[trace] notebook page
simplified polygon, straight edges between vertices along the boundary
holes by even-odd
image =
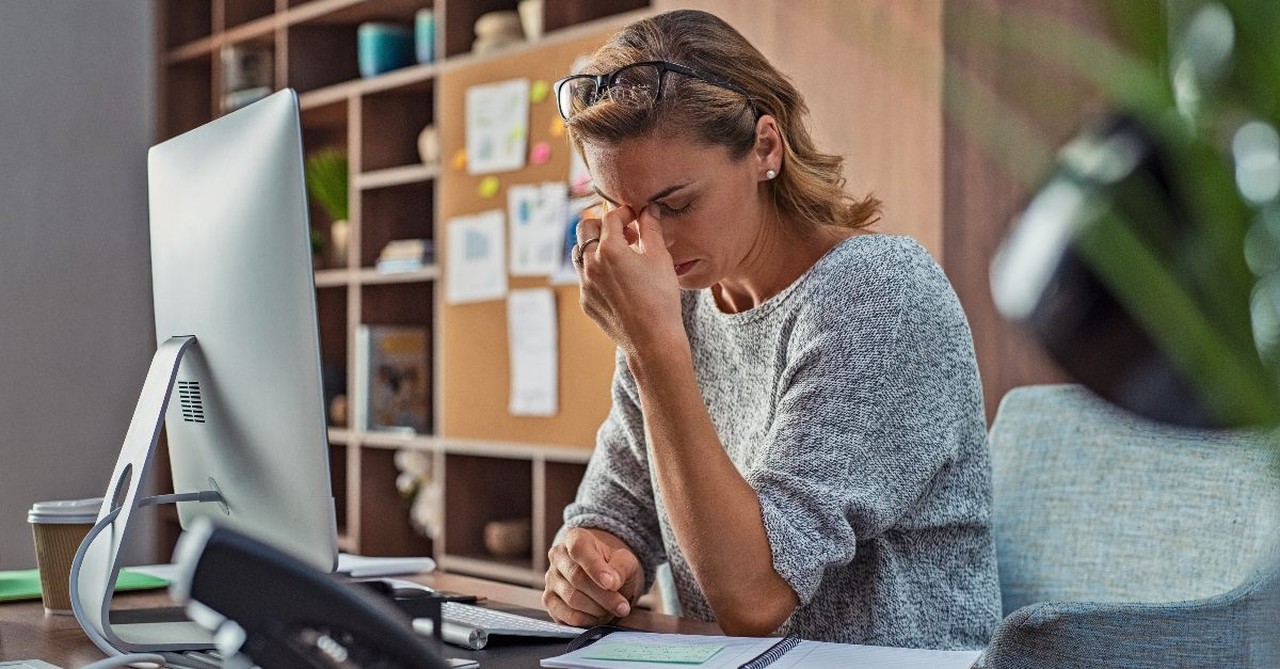
[[[769,669],[803,669],[829,667],[856,667],[860,669],[970,669],[980,656],[981,651],[945,651],[913,649],[804,641],[771,665]]]

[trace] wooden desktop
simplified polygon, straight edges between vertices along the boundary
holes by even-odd
[[[73,669],[103,658],[104,654],[94,646],[72,616],[46,615],[39,601],[0,603],[0,662],[27,659],[40,659],[65,669]],[[487,598],[487,602],[542,611],[541,591],[461,575],[440,573],[413,579],[439,589],[478,595]],[[564,653],[565,640],[539,640],[529,643],[491,642],[490,648],[480,651],[472,651],[445,645],[445,656],[478,658],[481,669],[502,669],[506,667],[536,667],[539,659]],[[718,634],[720,629],[715,624],[688,620],[638,609],[618,624],[645,630],[671,633]],[[113,603],[113,610],[169,606],[170,602],[164,591],[117,595]]]

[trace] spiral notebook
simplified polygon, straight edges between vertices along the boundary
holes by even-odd
[[[570,645],[569,653],[542,660],[541,666],[553,669],[640,669],[644,667],[665,667],[669,669],[800,669],[844,666],[871,669],[970,669],[980,657],[980,651],[937,651],[809,641],[792,636],[779,638],[734,637],[648,633],[605,627],[588,630]]]

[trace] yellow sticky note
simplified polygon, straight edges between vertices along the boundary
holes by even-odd
[[[531,102],[536,104],[544,102],[547,98],[550,91],[550,84],[544,80],[537,80],[532,83],[529,94]]]
[[[551,120],[550,133],[553,137],[559,138],[564,137],[566,129],[563,119],[558,114]]]
[[[459,149],[452,155],[451,164],[454,170],[462,170],[466,168],[467,162],[467,154],[465,149]]]
[[[486,199],[493,198],[498,192],[500,188],[500,183],[497,177],[491,176],[486,176],[479,183],[477,190],[479,196]]]

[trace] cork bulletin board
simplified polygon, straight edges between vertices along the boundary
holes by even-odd
[[[464,304],[442,303],[440,317],[440,435],[446,437],[592,448],[598,427],[609,410],[615,346],[580,309],[578,285],[552,285],[547,277],[508,277],[508,289],[552,287],[556,295],[558,354],[558,413],[546,417],[516,416],[509,413],[510,367],[506,299]],[[469,175],[465,167],[453,164],[453,157],[466,146],[465,96],[469,87],[521,78],[552,83],[566,74],[577,56],[591,53],[615,30],[634,18],[623,15],[615,22],[595,26],[587,33],[568,29],[545,41],[447,68],[441,75],[438,114],[443,165],[437,223],[437,246],[442,264],[448,262],[448,221],[454,217],[507,207],[507,190],[510,186],[568,180],[571,150],[564,136],[553,136],[553,125],[558,118],[553,93],[540,102],[530,102],[528,148],[545,141],[551,146],[550,159],[541,165],[528,162],[521,170],[495,173],[501,187],[491,198],[479,193],[483,175]]]

